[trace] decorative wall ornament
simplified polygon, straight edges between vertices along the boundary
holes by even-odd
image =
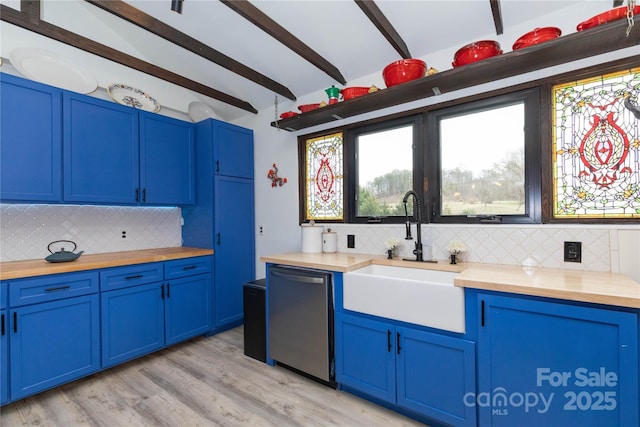
[[[283,186],[286,182],[287,184],[287,179],[278,177],[278,169],[276,165],[276,163],[272,164],[273,169],[270,169],[267,175],[267,178],[271,179],[272,183],[271,182],[271,187]]]

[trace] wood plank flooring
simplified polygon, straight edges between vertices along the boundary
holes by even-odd
[[[229,427],[346,426],[425,427],[423,424],[344,392],[331,389],[280,367],[272,367],[243,355],[243,330],[241,326],[211,337],[200,337],[43,393],[0,408],[0,425],[6,427],[28,426],[57,427],[101,426],[108,427],[153,426],[181,427],[216,426]]]

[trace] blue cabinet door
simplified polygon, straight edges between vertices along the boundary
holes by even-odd
[[[393,326],[384,322],[376,321],[336,312],[335,325],[335,350],[336,382],[391,403],[396,403],[395,350],[395,330]]]
[[[397,404],[401,406],[453,426],[476,426],[476,405],[465,403],[465,396],[474,395],[476,378],[475,359],[475,342],[403,327],[396,327]]]
[[[254,160],[253,131],[227,123],[216,121],[211,121],[214,123],[213,132],[215,132],[214,159],[216,174],[248,178],[254,178]]]
[[[195,203],[195,131],[194,124],[152,113],[140,112],[140,174],[141,202],[145,204],[168,205],[186,205]]]
[[[215,307],[214,314],[216,328],[241,322],[243,318],[243,283],[255,279],[254,203],[253,180],[218,175],[214,179],[214,197],[215,201],[214,230],[214,269],[215,291],[214,299]]]
[[[6,403],[8,400],[8,385],[9,381],[8,376],[9,372],[8,365],[9,360],[8,357],[8,317],[7,310],[2,309],[0,312],[0,405]]]
[[[31,305],[9,310],[10,340],[10,379],[11,385],[10,394],[13,401],[38,392],[87,375],[97,371],[100,367],[100,338],[99,296],[94,294],[44,303]]]
[[[481,426],[637,426],[639,422],[638,345],[638,313],[633,313],[518,298],[478,294],[478,312],[484,312],[478,334],[478,367],[479,387],[477,400]]]
[[[2,73],[0,77],[0,144],[1,148],[0,165],[0,197],[1,201],[38,202],[60,202],[62,198],[62,90]]]
[[[102,367],[109,367],[154,351],[164,347],[164,302],[165,294],[164,285],[160,282],[130,287],[102,293],[101,298],[102,320]]]
[[[80,202],[126,204],[136,204],[141,196],[138,185],[139,177],[138,110],[117,104],[65,91],[63,97],[64,116],[63,139],[64,157],[64,192],[63,197],[65,202]]]
[[[165,327],[166,331],[166,344],[170,345],[208,332],[212,326],[212,281],[210,273],[170,280],[166,284],[166,297],[165,301],[166,307]]]

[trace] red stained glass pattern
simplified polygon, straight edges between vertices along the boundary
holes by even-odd
[[[554,213],[555,218],[640,218],[640,122],[628,106],[640,105],[640,68],[565,84],[553,86],[553,97]]]
[[[343,186],[344,182],[343,163],[343,141],[342,132],[306,140],[305,207],[305,220],[344,220],[344,197]]]

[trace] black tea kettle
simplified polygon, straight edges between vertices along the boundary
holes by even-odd
[[[76,243],[72,241],[66,240],[59,240],[50,243],[47,248],[51,254],[45,258],[46,261],[54,263],[64,262],[68,262],[73,261],[79,258],[84,251],[81,251],[77,253],[72,252],[77,248]],[[74,247],[72,251],[65,251],[65,248],[63,246],[58,252],[53,252],[51,249],[51,245],[56,244],[54,243],[67,242],[71,243]]]

